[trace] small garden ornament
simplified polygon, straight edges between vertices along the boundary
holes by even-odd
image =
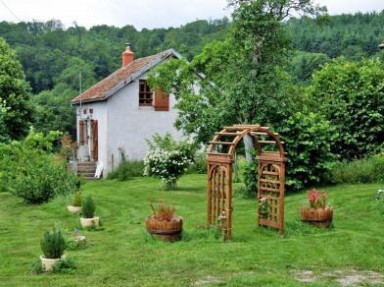
[[[146,228],[149,233],[153,236],[161,240],[170,242],[179,240],[181,239],[181,235],[183,223],[183,218],[179,216],[175,215],[175,208],[168,206],[162,202],[159,202],[158,206],[156,209],[152,203],[151,208],[154,213],[146,218]]]
[[[313,190],[309,191],[307,196],[310,206],[306,208],[301,208],[300,213],[301,213],[302,221],[307,222],[314,225],[318,227],[328,227],[331,225],[333,217],[333,209],[326,204],[327,195],[325,191],[320,192],[315,189],[311,189]]]

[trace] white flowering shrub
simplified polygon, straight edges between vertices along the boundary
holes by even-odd
[[[170,135],[168,134],[162,138],[158,135],[154,135],[154,143],[148,142],[150,149],[149,151],[144,159],[144,175],[159,178],[165,183],[166,188],[172,188],[176,186],[176,183],[179,177],[183,175],[187,169],[189,165],[193,163],[193,148],[185,142],[178,143],[172,139]]]

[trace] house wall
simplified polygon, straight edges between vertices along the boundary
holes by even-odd
[[[98,120],[98,161],[103,163],[103,164],[107,162],[107,142],[108,112],[108,102],[106,101],[104,102],[100,102],[87,104],[83,104],[81,107],[77,105],[77,140],[78,146],[79,144],[79,121],[84,120],[88,117],[93,120]],[[82,154],[86,152],[89,156],[89,145],[87,144],[82,147],[79,146],[78,154],[78,160],[82,161]],[[94,113],[90,114],[90,109],[92,109]],[[85,115],[82,110],[86,110],[87,112]],[[92,142],[91,137],[88,142]]]
[[[117,167],[121,159],[119,148],[124,149],[127,160],[142,160],[146,154],[147,146],[145,139],[152,139],[152,136],[156,133],[163,135],[168,132],[176,139],[181,139],[182,135],[174,126],[178,111],[174,108],[175,101],[175,97],[170,94],[170,107],[169,111],[155,111],[153,107],[139,107],[139,79],[138,79],[119,91],[108,100],[108,119],[106,151],[107,158],[105,166],[106,173],[110,172],[113,168]],[[145,74],[140,79],[145,79]]]

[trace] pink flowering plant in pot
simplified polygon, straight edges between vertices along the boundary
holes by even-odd
[[[302,221],[307,222],[319,227],[330,227],[333,217],[333,208],[327,205],[327,193],[324,191],[318,191],[317,189],[313,189],[308,192],[307,197],[309,203],[309,207],[304,207],[299,210],[301,215]]]

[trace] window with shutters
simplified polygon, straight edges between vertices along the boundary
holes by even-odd
[[[152,106],[153,98],[153,93],[150,89],[148,85],[146,80],[140,80],[139,83],[139,106]]]

